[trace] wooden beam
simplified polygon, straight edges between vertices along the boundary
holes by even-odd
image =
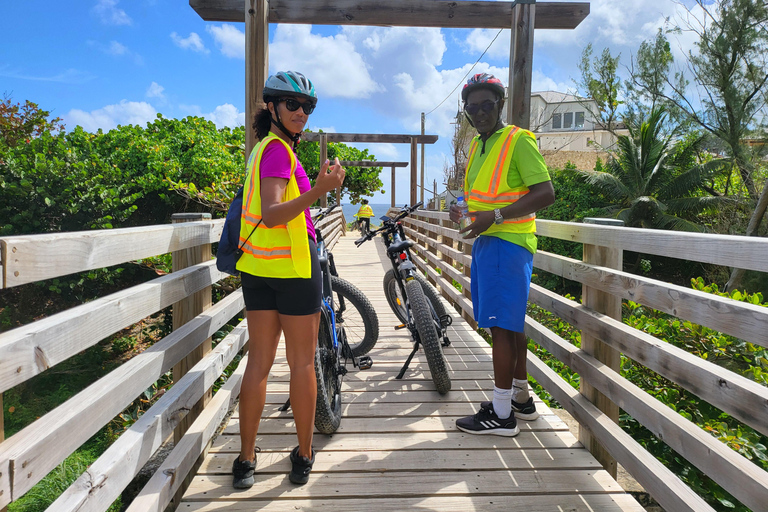
[[[530,101],[531,89],[534,30],[532,29],[536,15],[537,4],[516,4],[513,10],[509,73],[509,104],[507,108],[507,123],[528,129],[530,125]]]
[[[318,140],[320,147],[320,153],[319,164],[321,167],[328,158],[327,151],[327,145],[328,141],[326,133],[318,133]],[[323,208],[327,207],[327,194],[324,194],[320,199],[320,206]]]
[[[267,0],[245,0],[244,12],[242,0],[239,1],[241,12],[245,18],[245,77],[246,81],[245,88],[246,93],[245,104],[245,159],[247,163],[251,151],[256,144],[256,133],[251,127],[255,114],[262,103],[262,94],[268,71],[268,39]]]
[[[269,0],[269,23],[281,23],[327,25],[409,26],[455,28],[508,28],[515,2],[428,0],[390,0],[384,3],[377,0],[336,0],[332,2],[301,0]],[[575,29],[591,11],[589,2],[537,2],[536,29]],[[206,21],[242,22],[244,18],[241,0],[190,0],[190,6]]]
[[[406,167],[409,165],[408,162],[398,162],[376,161],[347,161],[345,160],[340,162],[341,165],[347,167]]]
[[[327,138],[327,142],[341,143],[410,143],[413,138],[419,143],[434,144],[438,139],[438,135],[422,135],[384,134],[363,134],[341,133],[323,133]],[[301,137],[303,141],[312,142],[319,142],[321,133],[304,132]]]

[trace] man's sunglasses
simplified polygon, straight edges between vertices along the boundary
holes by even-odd
[[[498,99],[494,101],[486,100],[481,103],[477,104],[465,104],[464,108],[465,112],[471,116],[475,115],[481,110],[487,113],[491,112],[498,104],[499,100]]]
[[[316,105],[310,102],[303,103],[296,100],[292,98],[283,98],[279,101],[284,101],[287,109],[292,112],[297,111],[301,107],[303,111],[306,115],[310,115],[314,110]]]

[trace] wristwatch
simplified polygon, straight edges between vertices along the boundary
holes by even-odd
[[[494,224],[495,224],[499,225],[503,223],[504,219],[500,211],[500,209],[495,209],[493,210],[494,214]]]

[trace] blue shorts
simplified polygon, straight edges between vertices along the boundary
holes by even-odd
[[[471,291],[475,320],[481,328],[499,327],[516,332],[524,332],[525,317],[532,273],[533,254],[523,247],[494,236],[479,236],[472,246],[471,283]]]

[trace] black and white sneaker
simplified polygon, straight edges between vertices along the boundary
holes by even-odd
[[[517,419],[528,421],[532,421],[539,417],[539,414],[536,409],[532,395],[525,403],[521,403],[511,400],[512,411]],[[493,401],[483,401],[481,404],[481,408],[491,406]]]
[[[493,410],[492,403],[489,402],[488,405],[482,405],[480,411],[474,415],[458,419],[456,423],[457,428],[465,432],[473,434],[489,434],[510,437],[515,436],[520,432],[513,412],[508,419],[500,419]]]

